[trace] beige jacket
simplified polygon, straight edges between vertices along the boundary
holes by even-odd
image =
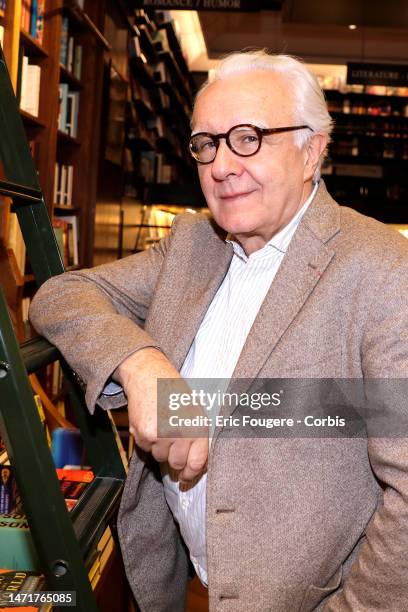
[[[305,612],[317,609],[328,611],[407,611],[408,603],[408,447],[404,438],[383,439],[227,438],[219,431],[210,452],[207,491],[207,528],[210,612]],[[254,378],[407,377],[408,370],[408,242],[393,230],[338,205],[330,198],[323,183],[299,226],[251,330],[235,370],[235,377],[246,378],[248,387]],[[158,345],[177,368],[181,366],[202,319],[229,266],[232,252],[221,231],[201,215],[182,215],[176,220],[171,236],[147,251],[95,269],[71,273],[50,280],[39,290],[31,309],[31,318],[39,332],[55,343],[87,384],[87,403],[92,412],[110,375],[125,357],[144,346]],[[183,609],[187,574],[187,556],[164,497],[158,466],[141,452],[132,461],[121,507],[119,530],[128,577],[142,612],[176,612]]]

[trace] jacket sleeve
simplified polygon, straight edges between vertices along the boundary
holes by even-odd
[[[171,239],[170,235],[148,250],[96,268],[66,273],[52,278],[42,285],[33,299],[30,309],[30,319],[36,330],[58,348],[66,360],[86,385],[86,402],[91,414],[95,409],[96,402],[105,408],[114,408],[127,402],[120,387],[112,390],[112,385],[108,385],[105,396],[100,396],[113,372],[121,362],[134,352],[147,347],[158,347],[156,342],[143,329],[145,320]]]
[[[383,496],[365,531],[365,540],[341,590],[328,599],[324,608],[325,612],[385,612],[402,612],[408,609],[408,418],[408,292],[406,286],[408,263],[401,258],[388,267],[381,282],[377,285],[374,299],[370,306],[370,314],[367,318],[361,354],[367,400],[366,419],[368,438],[368,450],[371,467],[383,490]],[[373,417],[373,409],[380,418],[378,422]]]

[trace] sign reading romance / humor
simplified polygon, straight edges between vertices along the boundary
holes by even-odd
[[[169,9],[174,10],[220,11],[232,11],[251,12],[263,10],[280,10],[282,7],[282,0],[136,0],[137,8]]]

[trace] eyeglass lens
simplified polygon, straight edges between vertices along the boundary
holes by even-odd
[[[260,145],[260,137],[255,129],[248,126],[238,126],[231,130],[227,139],[227,143],[232,150],[236,153],[243,156],[253,155],[258,149]],[[206,134],[198,134],[190,139],[190,147],[194,157],[199,161],[205,163],[211,161],[215,158],[218,144],[217,140]]]

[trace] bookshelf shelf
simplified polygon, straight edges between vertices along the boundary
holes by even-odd
[[[68,71],[66,67],[60,64],[60,81],[62,82],[69,83],[70,89],[79,91],[83,89],[83,84],[72,72]]]
[[[81,210],[77,207],[71,206],[66,206],[58,204],[54,204],[54,211],[63,213],[68,214],[66,213],[76,214]]]
[[[65,0],[62,11],[74,22],[79,30],[90,32],[95,36],[98,41],[107,51],[111,51],[111,46],[97,26],[87,13],[80,8],[75,1]]]
[[[73,137],[66,133],[59,130],[58,129],[57,137],[59,142],[62,142],[76,147],[80,147],[82,143],[81,142],[78,138]]]
[[[22,119],[24,123],[27,127],[44,128],[46,128],[46,124],[41,120],[37,117],[21,109],[20,110],[20,114]]]
[[[21,29],[20,35],[20,39],[27,52],[32,56],[36,56],[40,58],[47,58],[50,56],[47,52],[39,42],[28,33]]]

